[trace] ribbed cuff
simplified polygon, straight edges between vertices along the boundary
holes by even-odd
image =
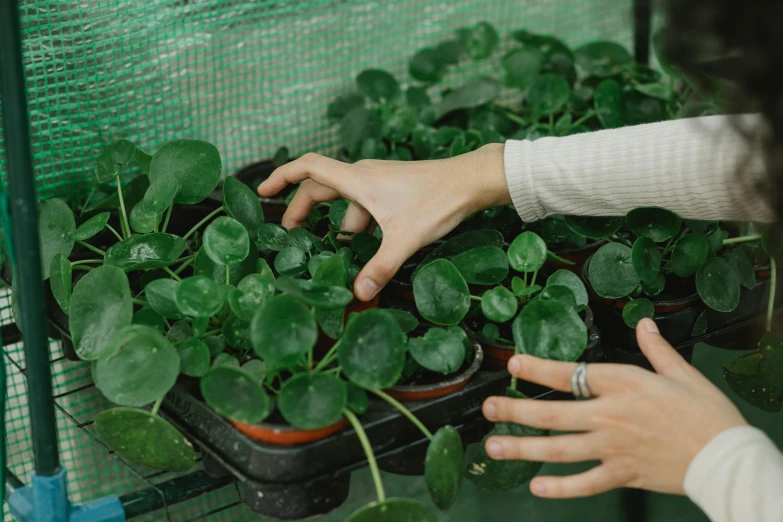
[[[733,462],[732,455],[736,455],[738,451],[759,444],[769,446],[773,452],[777,451],[774,445],[764,432],[751,426],[739,426],[724,431],[711,440],[696,456],[690,464],[686,473],[684,484],[684,488],[687,495],[693,502],[706,511],[705,507],[715,500],[715,496],[719,489],[713,482],[725,480],[719,468],[727,465],[731,467]]]
[[[530,164],[530,158],[532,146],[530,141],[509,140],[505,142],[504,153],[504,165],[507,184],[512,201],[517,212],[522,220],[528,222],[536,221],[545,217],[543,210],[536,196]]]

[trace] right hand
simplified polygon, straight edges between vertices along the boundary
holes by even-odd
[[[489,208],[510,204],[511,200],[506,182],[503,159],[504,144],[491,144],[472,152],[448,159],[411,162],[372,160],[363,160],[351,165],[310,153],[277,169],[258,188],[258,194],[267,197],[275,195],[287,185],[302,182],[281,223],[287,229],[299,227],[307,218],[311,209],[318,203],[344,198],[350,201],[342,226],[343,230],[357,233],[367,230],[375,221],[383,233],[382,243],[378,252],[365,266],[356,279],[354,291],[359,300],[369,301],[384,287],[407,259],[419,249],[446,235],[471,214]]]

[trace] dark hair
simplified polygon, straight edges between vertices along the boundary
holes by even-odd
[[[715,72],[704,62],[715,56],[731,57],[720,61],[721,76],[731,81],[732,89],[723,93],[730,111],[755,111],[763,114],[771,131],[764,139],[767,172],[769,182],[766,191],[771,197],[779,219],[783,219],[783,0],[666,0],[667,21],[663,34],[663,50],[672,62],[703,86],[707,86]]]

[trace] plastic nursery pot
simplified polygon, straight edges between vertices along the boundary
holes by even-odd
[[[478,332],[480,324],[475,320],[465,322],[462,326],[470,338],[482,346],[484,353],[484,360],[483,369],[489,371],[505,371],[509,360],[515,355],[515,345],[499,341],[489,340]],[[585,350],[584,358],[594,362],[599,362],[602,358],[600,353],[601,347],[601,337],[598,329],[594,325],[594,316],[592,310],[588,305],[581,314],[588,331],[588,345]],[[508,339],[512,338],[510,325],[501,325],[501,333],[505,333]]]
[[[606,240],[598,240],[581,247],[556,251],[553,252],[558,256],[574,263],[572,266],[555,259],[547,259],[546,265],[556,269],[567,269],[575,273],[579,274],[587,260],[602,246],[606,243]]]
[[[239,431],[254,440],[276,445],[289,445],[302,444],[324,439],[348,427],[349,423],[345,418],[332,425],[324,428],[313,430],[302,430],[286,424],[265,423],[253,424],[248,424],[232,421],[233,426]]]
[[[344,325],[347,324],[348,319],[352,313],[359,313],[366,310],[378,308],[380,298],[377,294],[372,300],[365,302],[355,299],[346,307],[344,318]],[[336,341],[324,334],[319,325],[318,330],[318,337],[313,353],[316,359],[319,360],[326,355],[329,350],[335,345]]]
[[[764,266],[755,266],[754,268],[755,274],[757,279],[766,279],[770,278],[771,274],[771,270],[769,264]]]
[[[417,401],[434,399],[446,396],[464,388],[481,368],[484,358],[483,350],[480,344],[473,342],[474,349],[473,358],[469,365],[462,371],[455,375],[444,376],[443,380],[433,383],[423,384],[397,385],[384,391],[396,399],[402,401]]]

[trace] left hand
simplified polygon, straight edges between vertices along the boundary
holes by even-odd
[[[601,464],[583,473],[566,477],[538,476],[531,481],[530,491],[539,497],[566,498],[589,496],[620,487],[640,488],[667,493],[684,494],[684,478],[691,461],[710,440],[727,429],[747,423],[732,402],[700,373],[683,359],[660,335],[654,321],[645,318],[637,327],[638,344],[657,374],[631,365],[591,364],[587,367],[587,385],[595,398],[583,401],[558,401],[514,399],[493,396],[485,401],[483,409],[486,419],[495,422],[511,422],[550,430],[578,432],[548,437],[491,437],[486,444],[487,453],[494,459],[517,459],[550,462],[575,462],[600,460]],[[571,376],[577,364],[544,360],[524,355],[512,357],[508,366],[510,373],[521,379],[571,393]]]

